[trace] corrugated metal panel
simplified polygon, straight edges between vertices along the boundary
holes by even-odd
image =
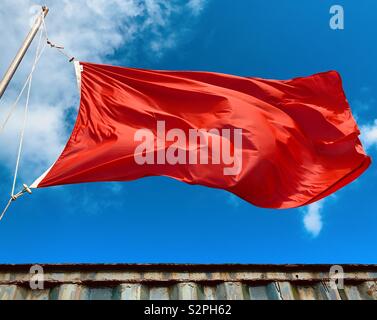
[[[326,300],[340,300],[344,299],[357,300],[364,299],[377,300],[377,265],[344,265],[344,287],[337,289],[332,289],[330,285],[329,265],[182,265],[161,264],[153,265],[133,265],[129,264],[113,265],[89,265],[42,265],[44,273],[44,290],[30,290],[30,265],[0,265],[0,300],[17,299],[44,300],[52,299],[77,300],[81,299],[96,300],[146,300],[150,299],[163,300],[267,300],[292,300],[296,299],[309,300],[313,299]]]

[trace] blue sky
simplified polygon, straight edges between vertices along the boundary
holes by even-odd
[[[53,262],[121,262],[234,263],[377,263],[376,244],[376,169],[373,163],[368,171],[355,182],[328,198],[322,204],[306,208],[278,211],[257,208],[223,191],[197,186],[191,186],[165,178],[153,177],[125,183],[102,183],[67,186],[38,190],[16,202],[0,224],[0,263]],[[373,0],[354,1],[242,0],[193,1],[197,6],[190,13],[168,17],[168,22],[114,45],[110,51],[100,49],[100,54],[93,56],[80,49],[80,44],[72,43],[73,51],[95,61],[143,68],[177,70],[202,70],[278,79],[286,79],[334,69],[341,73],[346,94],[359,125],[363,130],[369,154],[374,158],[377,152],[377,108],[376,93],[377,53],[376,32],[377,2]],[[335,4],[343,5],[345,12],[345,30],[331,30],[329,8]],[[1,184],[1,205],[6,202],[11,170],[5,163],[0,166]],[[68,108],[64,114],[68,131],[73,124],[70,120],[75,112]],[[110,38],[100,43],[105,45],[119,40]],[[48,140],[45,144],[36,148],[53,148]],[[24,170],[32,172],[40,170],[23,165]],[[187,5],[187,1],[177,1],[177,7]],[[133,24],[144,18],[139,16]],[[50,5],[54,11],[54,1]]]

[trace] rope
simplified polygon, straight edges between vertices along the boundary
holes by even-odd
[[[31,193],[31,190],[25,185],[23,185],[23,190],[15,194],[15,190],[22,151],[24,137],[27,121],[29,106],[30,97],[33,74],[41,56],[46,46],[42,47],[42,37],[43,33],[41,31],[40,34],[33,65],[30,73],[20,93],[10,111],[0,131],[2,131],[10,118],[16,107],[27,85],[27,93],[24,112],[24,117],[20,135],[20,139],[18,148],[16,164],[14,173],[10,199],[2,212],[0,216],[0,222],[12,203],[25,193]]]
[[[74,57],[70,56],[64,51],[64,47],[55,44],[49,40],[47,28],[45,23],[44,14],[41,14],[42,20],[42,30],[41,30],[37,48],[33,65],[31,71],[28,76],[15,102],[11,107],[6,117],[4,122],[0,128],[0,134],[2,133],[9,120],[13,114],[18,104],[18,103],[27,86],[27,93],[25,106],[24,113],[23,125],[21,129],[20,138],[18,149],[17,157],[11,192],[11,196],[7,204],[2,212],[0,216],[0,221],[2,220],[5,214],[13,202],[26,193],[32,193],[29,187],[24,184],[22,190],[16,194],[14,194],[17,181],[18,173],[22,152],[24,136],[27,123],[28,114],[30,97],[33,74],[38,63],[47,45],[48,45],[52,48],[56,49],[62,54],[69,59],[69,63],[75,61]],[[41,48],[43,32],[44,33],[46,41],[45,45]]]
[[[0,216],[0,221],[2,220],[5,214],[9,208],[11,204],[13,201],[12,197],[8,202],[6,206],[2,212],[2,214]]]
[[[20,160],[22,151],[24,136],[25,130],[27,123],[29,105],[31,88],[33,76],[32,72],[29,80],[26,99],[23,123],[20,136],[20,140],[19,145],[15,170],[13,182],[11,194],[11,196],[14,196],[14,193],[17,179]],[[32,70],[34,70],[36,66],[39,53],[41,49],[42,37],[42,33],[41,31],[38,44],[34,61],[32,68]]]
[[[48,45],[52,48],[56,48],[59,52],[66,56],[69,60],[69,62],[72,62],[76,59],[64,52],[64,47],[53,44],[49,39],[48,35],[47,26],[46,26],[44,14],[43,13],[41,14],[42,20],[42,31],[45,35],[46,43],[40,51],[40,52],[36,60],[36,64],[34,64],[32,69],[27,78],[16,100],[10,109],[6,118],[0,128],[0,134],[4,131],[5,127],[6,126],[14,111],[17,106],[20,99],[30,80],[35,69],[35,68],[43,54],[45,50],[47,45]]]
[[[6,206],[2,212],[0,216],[0,221],[2,220],[5,214],[9,208],[11,204],[24,194],[27,193],[31,194],[32,193],[30,189],[27,185],[24,184],[23,186],[23,190],[12,196],[11,197],[8,202]]]
[[[75,57],[69,55],[65,52],[65,48],[62,46],[57,45],[50,41],[48,34],[47,27],[45,23],[44,15],[42,15],[42,21],[43,27],[45,34],[47,44],[52,48],[55,49],[67,58],[69,62],[71,62],[75,61]]]
[[[46,47],[46,43],[42,49],[41,49],[39,54],[36,60],[36,64],[34,64],[20,92],[15,101],[9,110],[7,115],[5,119],[0,128],[0,135],[2,134],[11,117],[14,113],[19,101],[23,94],[30,81],[35,70],[35,68],[44,52],[44,51]]]
[[[2,134],[5,128],[13,114],[18,104],[18,103],[22,96],[31,79],[37,65],[45,50],[47,45],[58,50],[61,53],[69,59],[69,62],[74,62],[75,58],[70,56],[64,51],[64,47],[54,44],[49,40],[47,28],[45,22],[44,16],[43,12],[41,16],[42,18],[42,31],[45,35],[46,43],[40,51],[38,57],[36,58],[36,62],[33,66],[20,92],[15,101],[9,110],[7,115],[4,121],[0,127],[0,135]]]

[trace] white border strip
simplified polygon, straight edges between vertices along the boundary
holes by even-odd
[[[80,63],[80,61],[74,61],[74,66],[76,75],[77,83],[80,96],[81,94],[81,83],[82,77],[81,73],[83,72],[83,67]]]
[[[38,188],[38,187],[41,182],[47,175],[55,164],[56,162],[47,170],[38,178],[29,186],[29,188],[34,189]]]

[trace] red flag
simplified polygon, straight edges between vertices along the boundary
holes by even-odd
[[[341,77],[334,71],[284,81],[249,78],[209,72],[180,72],[143,70],[85,63],[81,63],[83,69],[81,83],[81,101],[77,120],[71,136],[62,154],[51,168],[34,183],[32,187],[45,187],[68,184],[102,181],[128,181],[147,176],[166,176],[191,184],[198,184],[227,190],[257,206],[269,208],[288,208],[302,206],[318,200],[332,193],[354,180],[366,170],[371,161],[364,151],[358,137],[359,132],[342,88]]]

